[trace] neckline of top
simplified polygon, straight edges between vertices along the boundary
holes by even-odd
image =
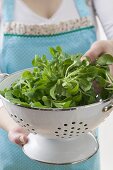
[[[65,0],[62,0],[62,1],[59,7],[55,13],[49,18],[44,17],[38,14],[28,7],[27,4],[26,4],[21,0],[18,1],[22,3],[21,4],[25,7],[23,8],[27,8],[25,9],[30,12],[31,14],[32,12],[32,15],[41,19],[42,20],[47,21],[51,20],[55,18],[56,15],[57,17],[57,15],[60,11],[61,9],[62,11],[63,5]]]

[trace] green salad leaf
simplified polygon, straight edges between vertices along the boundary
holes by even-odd
[[[69,54],[63,52],[61,47],[57,46],[59,47],[54,48],[50,47],[50,54],[52,55],[52,59],[49,61],[45,55],[41,56],[36,55],[31,64],[34,66],[33,71],[26,70],[22,72],[20,79],[13,83],[10,88],[4,89],[4,91],[0,91],[1,96],[2,95],[12,103],[21,105],[26,107],[37,108],[69,108],[74,107],[91,104],[92,103],[99,102],[100,100],[104,100],[110,97],[113,93],[113,78],[111,74],[110,75],[109,65],[113,64],[113,57],[109,54],[103,54],[92,64],[86,56],[85,60],[81,61],[82,54],[77,54],[73,55]]]

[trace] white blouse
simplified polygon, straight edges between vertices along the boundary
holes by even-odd
[[[73,0],[62,0],[62,2],[59,8],[52,17],[48,19],[41,16],[40,16],[27,7],[27,5],[22,1],[24,0],[16,0],[15,13],[15,20],[20,22],[20,21],[24,23],[25,24],[40,24],[38,25],[47,24],[54,24],[58,23],[62,21],[73,19],[78,18],[79,16],[77,10],[75,9],[75,5]],[[20,14],[20,10],[21,8],[21,12]]]
[[[96,17],[96,14],[99,18],[101,22],[105,32],[108,39],[113,39],[113,0],[93,0],[94,8],[94,13]]]

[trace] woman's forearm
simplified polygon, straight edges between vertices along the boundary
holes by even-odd
[[[0,128],[1,128],[9,132],[11,130],[17,126],[18,126],[16,122],[13,121],[13,120],[9,115],[5,108],[2,106],[0,109]]]

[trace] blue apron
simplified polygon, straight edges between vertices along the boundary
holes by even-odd
[[[95,25],[85,27],[62,32],[51,35],[50,34],[46,35],[34,35],[11,33],[5,33],[3,36],[3,44],[1,52],[0,60],[0,64],[2,72],[12,73],[19,70],[33,66],[31,64],[33,57],[37,54],[41,55],[46,54],[50,60],[51,57],[47,49],[52,46],[53,47],[60,45],[65,52],[72,54],[80,52],[85,53],[90,47],[95,40],[96,42],[96,36]],[[27,156],[25,156],[20,147],[12,143],[8,140],[7,133],[0,129],[0,170],[56,170],[100,170],[99,163],[99,152],[94,156],[88,160],[78,164],[68,165],[49,165],[41,163],[37,161],[30,160]],[[14,14],[15,0],[4,0],[3,7],[3,14],[4,22],[8,22],[10,24],[14,19]],[[86,3],[86,0],[74,0],[76,6],[78,10],[79,14],[81,18],[91,16],[90,10]]]

